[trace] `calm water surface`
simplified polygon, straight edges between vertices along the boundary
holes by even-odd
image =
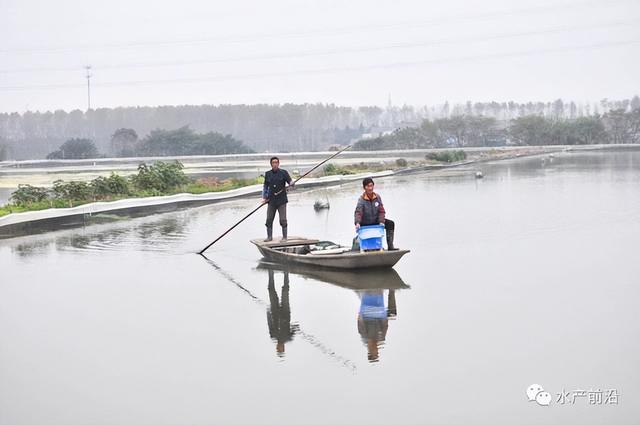
[[[543,162],[539,157],[480,166],[486,177],[475,181],[472,168],[446,176],[420,175],[382,179],[375,185],[397,226],[396,245],[413,250],[390,273],[340,273],[286,272],[260,262],[260,255],[247,240],[264,235],[262,210],[209,250],[207,260],[194,254],[257,204],[254,200],[237,201],[178,212],[0,241],[0,424],[206,424],[213,423],[324,424],[329,423],[558,424],[638,423],[640,416],[640,317],[637,310],[640,299],[640,152],[564,154]],[[353,235],[352,214],[359,188],[358,183],[290,195],[290,233],[349,243]],[[562,392],[617,390],[619,404],[590,405],[586,396],[561,405],[556,397]],[[553,396],[549,407],[527,401],[525,389],[536,382]],[[314,213],[313,201],[328,198],[332,209]]]

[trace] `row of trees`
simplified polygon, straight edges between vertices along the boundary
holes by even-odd
[[[170,156],[193,155],[214,155],[244,153],[254,152],[241,141],[235,139],[230,135],[223,135],[219,133],[211,132],[203,134],[198,134],[187,126],[174,130],[153,130],[145,139],[139,140],[136,132],[132,129],[118,129],[111,138],[111,152],[117,157],[140,156]]]
[[[111,151],[111,137],[119,128],[134,129],[138,135],[148,134],[156,129],[175,129],[188,126],[201,135],[213,132],[232,135],[235,139],[242,140],[250,148],[260,151],[296,151],[325,149],[332,144],[351,141],[347,137],[358,137],[361,133],[354,135],[350,134],[353,129],[359,128],[361,123],[366,128],[370,127],[369,122],[400,122],[400,111],[393,113],[395,118],[390,118],[384,109],[376,107],[353,108],[319,104],[286,105],[219,105],[145,107],[129,108],[101,108],[84,112],[77,110],[73,111],[35,112],[0,114],[0,140],[6,139],[10,147],[12,159],[42,158],[65,141],[74,138],[84,138],[94,140],[99,151],[111,156],[116,153]]]
[[[405,128],[397,130],[390,135],[358,141],[353,148],[360,150],[411,149],[421,148],[446,147],[496,146],[509,144],[516,145],[566,145],[608,143],[640,143],[640,107],[629,112],[620,109],[611,111],[606,114],[572,119],[558,119],[534,115],[515,118],[506,123],[502,123],[491,117],[461,115],[433,120],[424,120],[418,128]]]
[[[147,136],[140,140],[134,129],[119,129],[111,136],[111,150],[113,156],[124,157],[207,155],[249,153],[253,151],[240,141],[230,136],[212,132],[204,134],[198,134],[188,127],[183,127],[176,130],[154,130]],[[47,154],[47,159],[83,159],[104,157],[104,154],[100,154],[93,140],[82,138],[74,138],[65,142],[57,150]]]
[[[429,108],[430,113],[425,118],[437,119],[462,115],[473,116],[483,116],[490,117],[505,121],[530,115],[537,115],[549,118],[560,119],[572,119],[604,114],[617,109],[628,111],[640,108],[640,97],[636,95],[632,99],[612,100],[605,98],[593,103],[577,103],[573,101],[566,102],[559,98],[552,102],[532,102],[520,103],[511,101],[507,102],[475,102],[468,101],[463,104],[450,105],[447,101],[442,105]]]
[[[110,156],[118,154],[112,150],[111,136],[119,129],[132,129],[138,134],[148,134],[158,128],[174,129],[188,126],[201,135],[213,132],[231,135],[256,151],[312,151],[325,149],[334,144],[345,144],[368,133],[374,135],[400,127],[417,126],[424,118],[432,121],[460,116],[488,117],[503,122],[530,115],[537,115],[558,120],[601,115],[620,108],[626,112],[640,107],[640,98],[636,96],[630,99],[616,100],[604,99],[596,103],[582,103],[568,102],[558,99],[552,102],[469,102],[457,104],[448,103],[415,107],[405,105],[396,107],[390,103],[385,107],[371,106],[353,108],[327,104],[244,105],[198,105],[114,108],[101,108],[84,112],[79,110],[65,111],[0,114],[0,143],[7,145],[11,159],[42,158],[68,139],[75,138],[92,139],[98,150]]]

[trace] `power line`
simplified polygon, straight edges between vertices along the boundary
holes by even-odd
[[[634,3],[638,0],[614,0],[606,2],[598,0],[584,0],[549,6],[541,6],[474,14],[444,16],[418,21],[408,21],[390,24],[375,24],[356,26],[332,28],[324,28],[305,31],[255,34],[179,40],[149,41],[142,41],[94,45],[81,45],[73,46],[0,49],[0,54],[15,53],[19,54],[50,53],[84,50],[98,50],[147,48],[155,46],[179,46],[212,43],[243,43],[273,39],[300,38],[318,36],[334,36],[362,32],[400,29],[405,30],[411,28],[430,26],[439,26],[461,21],[492,19],[497,17],[523,14],[546,13],[565,9],[576,10],[576,8],[595,7],[607,7],[622,3]]]
[[[638,24],[640,17],[635,19],[591,25],[574,26],[570,27],[564,26],[543,30],[493,34],[482,36],[471,35],[464,37],[405,43],[396,43],[383,46],[370,46],[339,49],[328,49],[289,53],[285,52],[281,53],[258,55],[242,56],[223,58],[186,61],[173,61],[143,62],[114,65],[103,65],[97,67],[103,70],[113,69],[144,68],[198,65],[263,60],[287,59],[318,56],[336,55],[350,53],[360,53],[398,49],[405,49],[464,43],[477,42],[534,36],[586,30],[634,25]],[[30,68],[10,70],[0,70],[0,74],[32,72],[76,71],[78,67],[66,67],[62,68]]]
[[[428,65],[437,65],[453,63],[469,62],[500,59],[561,52],[606,48],[632,45],[640,43],[640,39],[609,42],[578,46],[569,46],[558,48],[530,50],[486,55],[479,55],[462,57],[405,62],[398,62],[386,64],[324,68],[303,70],[266,73],[224,75],[217,76],[153,80],[117,81],[94,84],[94,86],[103,87],[134,86],[183,83],[200,83],[255,79],[278,77],[363,71],[382,69],[407,68]],[[45,85],[19,86],[0,86],[0,91],[55,89],[66,88],[79,88],[78,84],[49,84]]]

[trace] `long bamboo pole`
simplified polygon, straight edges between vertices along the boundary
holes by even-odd
[[[263,202],[246,215],[239,221],[229,228],[212,242],[200,251],[197,253],[201,255],[208,249],[217,242],[230,232],[236,227],[265,205],[266,203]],[[348,149],[352,146],[349,145],[344,148],[338,151],[309,170],[304,174],[296,179],[291,185],[292,186],[294,185],[303,178],[322,165]]]

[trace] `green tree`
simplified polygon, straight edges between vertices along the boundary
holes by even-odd
[[[388,149],[419,149],[427,147],[430,145],[430,141],[423,133],[420,128],[414,128],[409,127],[400,129],[385,138],[392,143],[388,143]]]
[[[439,133],[447,143],[454,143],[457,147],[462,147],[466,145],[466,141],[468,130],[468,126],[464,116],[458,115],[450,118],[444,118],[436,120],[435,124],[438,129]]]
[[[62,144],[58,150],[47,155],[47,159],[82,159],[97,158],[99,155],[95,144],[91,139],[75,138],[69,140]]]
[[[187,125],[176,130],[154,130],[146,137],[142,141],[139,153],[144,156],[165,156],[188,155],[194,150],[198,137]]]
[[[114,132],[114,133],[111,137],[111,151],[114,156],[119,157],[130,157],[136,154],[138,140],[138,136],[135,130],[127,128],[120,128]]]
[[[425,142],[422,147],[436,147],[444,145],[444,141],[440,139],[438,127],[431,120],[425,119],[421,124],[419,128],[420,132],[423,137]]]
[[[600,117],[580,117],[572,122],[573,132],[577,144],[588,144],[605,143],[607,139],[607,133],[604,125]]]
[[[624,143],[630,143],[637,139],[637,136],[634,132],[634,118],[637,114],[635,112],[627,113],[622,109],[615,109],[606,113],[603,118],[604,124],[610,139],[611,143],[617,144]]]
[[[513,140],[518,144],[525,145],[545,145],[550,144],[551,134],[551,122],[540,116],[534,115],[529,115],[512,120],[509,129],[509,134]]]
[[[499,144],[504,144],[505,137],[504,132],[497,129],[497,121],[494,117],[474,116],[469,116],[465,118],[467,130],[467,146],[493,146]]]
[[[189,154],[210,155],[235,154],[242,153],[249,153],[254,152],[240,141],[235,139],[230,135],[224,135],[214,132],[210,132],[205,134],[199,135],[192,148]]]
[[[640,108],[637,108],[628,113],[629,117],[631,142],[636,143],[640,143]]]

